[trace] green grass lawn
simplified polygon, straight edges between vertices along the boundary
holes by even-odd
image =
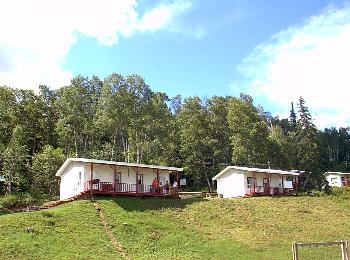
[[[188,199],[184,200],[155,198],[97,198],[98,202],[107,219],[109,228],[122,246],[129,259],[292,259],[291,242],[349,240],[350,220],[349,197],[345,195],[338,197],[268,197],[237,199]],[[0,215],[0,259],[118,259],[122,257],[115,249],[105,233],[96,210],[89,200],[80,200],[39,212],[19,213]],[[322,251],[320,249],[301,252],[304,259],[330,259],[331,251],[321,254],[320,258],[314,258],[316,253]],[[339,248],[331,248],[335,254],[339,255]]]

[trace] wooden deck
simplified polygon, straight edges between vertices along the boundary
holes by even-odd
[[[101,195],[124,196],[138,196],[161,197],[179,197],[178,190],[170,189],[167,191],[161,187],[154,188],[150,185],[139,184],[119,183],[114,184],[111,182],[103,182],[101,181],[97,182],[91,181],[87,181],[84,186],[84,193],[86,194],[88,193],[96,195]]]
[[[257,196],[265,196],[284,195],[289,195],[295,193],[294,187],[293,189],[291,189],[279,187],[254,186],[252,185],[250,186],[246,186],[245,189],[245,195],[246,197]]]

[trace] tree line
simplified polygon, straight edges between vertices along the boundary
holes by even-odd
[[[95,76],[90,77],[78,76],[72,79],[70,85],[54,90],[40,84],[38,93],[31,90],[16,89],[5,86],[0,86],[0,173],[6,180],[0,188],[2,193],[9,192],[27,192],[52,196],[58,194],[58,182],[55,173],[67,157],[83,157],[97,159],[183,167],[189,184],[193,188],[212,187],[211,178],[228,165],[242,165],[266,168],[297,169],[305,171],[299,181],[302,189],[319,189],[326,183],[322,173],[327,170],[347,171],[350,167],[350,139],[348,127],[338,129],[332,128],[321,131],[316,128],[304,99],[300,97],[296,107],[292,105],[289,118],[282,119],[272,116],[260,106],[254,106],[252,97],[242,93],[239,97],[227,96],[217,96],[202,99],[196,96],[183,99],[180,95],[170,98],[164,93],[152,91],[141,76],[132,74],[125,77],[115,72],[102,80]]]

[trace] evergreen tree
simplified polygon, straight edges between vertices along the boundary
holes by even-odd
[[[317,135],[317,129],[313,123],[311,115],[305,103],[304,99],[300,97],[298,106],[299,108],[299,115],[300,117],[297,123],[297,127],[294,136],[294,140],[296,156],[296,161],[294,166],[298,169],[306,171],[299,179],[300,183],[300,187],[303,189],[321,189],[325,183],[324,174],[324,169],[321,164],[320,155],[320,149],[318,144]]]
[[[294,105],[292,101],[291,103],[291,107],[289,120],[291,131],[295,131],[297,123],[297,117],[294,109]]]

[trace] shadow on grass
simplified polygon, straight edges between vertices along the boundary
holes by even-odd
[[[13,212],[5,211],[0,211],[0,216],[12,213]]]
[[[162,198],[146,197],[142,198],[128,197],[114,197],[116,198],[108,197],[97,197],[96,200],[105,200],[112,201],[125,210],[130,211],[137,211],[141,212],[150,210],[171,209],[180,209],[184,208],[188,205],[206,200],[203,198],[189,198],[185,199],[171,198]]]

